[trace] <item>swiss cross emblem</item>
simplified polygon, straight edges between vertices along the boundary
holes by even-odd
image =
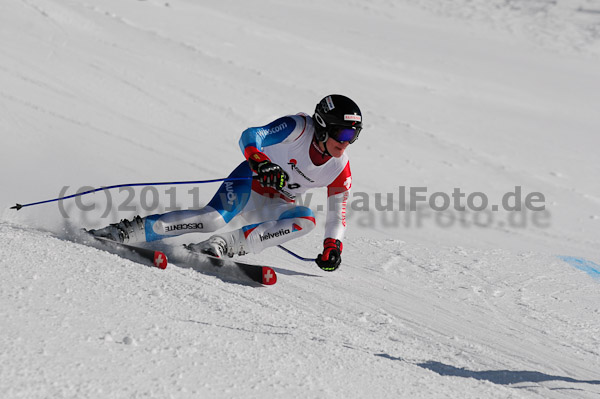
[[[263,284],[268,285],[272,285],[276,283],[277,279],[277,277],[274,271],[269,267],[264,267],[262,268],[263,280]]]
[[[348,190],[350,189],[352,180],[351,176],[349,176],[344,182],[343,184],[346,188]]]
[[[154,256],[154,265],[158,268],[162,269],[166,269],[167,263],[168,262],[165,254],[159,251],[155,251]]]

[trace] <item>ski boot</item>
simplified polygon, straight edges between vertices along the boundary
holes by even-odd
[[[245,242],[245,238],[241,237],[238,231],[233,232],[220,235],[213,235],[208,239],[199,243],[184,245],[185,248],[193,252],[197,252],[212,256],[219,258],[223,258],[227,256],[231,258],[235,255],[244,255],[247,253],[244,247]]]
[[[117,223],[115,223],[101,229],[95,229],[89,230],[86,232],[96,237],[109,239],[121,243],[129,243],[146,242],[144,225],[144,221],[140,216],[136,216],[131,221],[124,219]]]

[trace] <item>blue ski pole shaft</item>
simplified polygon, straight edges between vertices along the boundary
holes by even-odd
[[[303,261],[309,262],[313,262],[317,259],[313,258],[306,258],[301,256],[290,250],[286,248],[281,245],[278,245],[279,248],[296,258]]]
[[[198,184],[211,183],[216,182],[229,181],[246,180],[254,178],[252,177],[236,177],[232,178],[222,178],[206,180],[171,182],[161,182],[139,183],[121,184],[98,188],[67,196],[36,202],[25,204],[17,204],[10,209],[19,210],[23,208],[48,203],[64,200],[93,193],[100,191],[124,187],[152,186],[171,185]]]

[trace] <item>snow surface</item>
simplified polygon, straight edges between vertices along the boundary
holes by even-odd
[[[600,0],[311,1],[197,2],[190,0],[7,0],[0,3],[0,159],[2,163],[0,202],[0,398],[215,397],[591,398],[600,397],[600,164],[597,153],[600,142]],[[122,218],[164,211],[169,206],[189,207],[208,202],[217,185],[158,187],[153,191],[99,193],[83,197],[80,204],[96,207],[83,212],[74,200],[13,210],[9,206],[48,199],[83,188],[123,183],[223,178],[242,158],[236,143],[241,131],[285,114],[312,111],[317,100],[329,93],[344,93],[360,103],[367,127],[350,150],[354,191],[370,199],[369,212],[353,203],[341,269],[329,274],[273,248],[247,259],[273,264],[280,277],[275,287],[255,287],[229,276],[218,276],[207,265],[191,265],[182,253],[180,244],[205,238],[200,234],[169,239],[157,245],[171,256],[172,263],[164,272],[70,240],[74,229],[99,227]],[[399,187],[427,187],[428,192],[483,192],[493,205],[516,187],[545,195],[545,212],[494,212],[484,227],[473,224],[482,214],[454,211],[385,212],[375,210],[376,195],[399,202]],[[304,256],[316,256],[322,241],[322,192],[310,203],[320,221],[318,231],[288,246]]]

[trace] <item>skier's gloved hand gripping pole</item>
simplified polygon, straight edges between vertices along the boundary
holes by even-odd
[[[324,241],[324,248],[323,253],[318,255],[317,259],[315,261],[320,268],[325,271],[334,271],[340,266],[341,262],[341,254],[343,246],[341,241],[336,239],[330,238],[326,238]]]
[[[268,187],[271,187],[277,190],[280,190],[284,188],[286,183],[289,179],[288,174],[278,165],[269,161],[264,161],[258,165],[256,171],[258,175],[257,177],[261,185]]]
[[[263,187],[270,187],[279,190],[283,189],[289,178],[288,174],[278,165],[272,162],[268,156],[259,151],[255,151],[247,158],[250,168],[257,174],[256,178]]]

